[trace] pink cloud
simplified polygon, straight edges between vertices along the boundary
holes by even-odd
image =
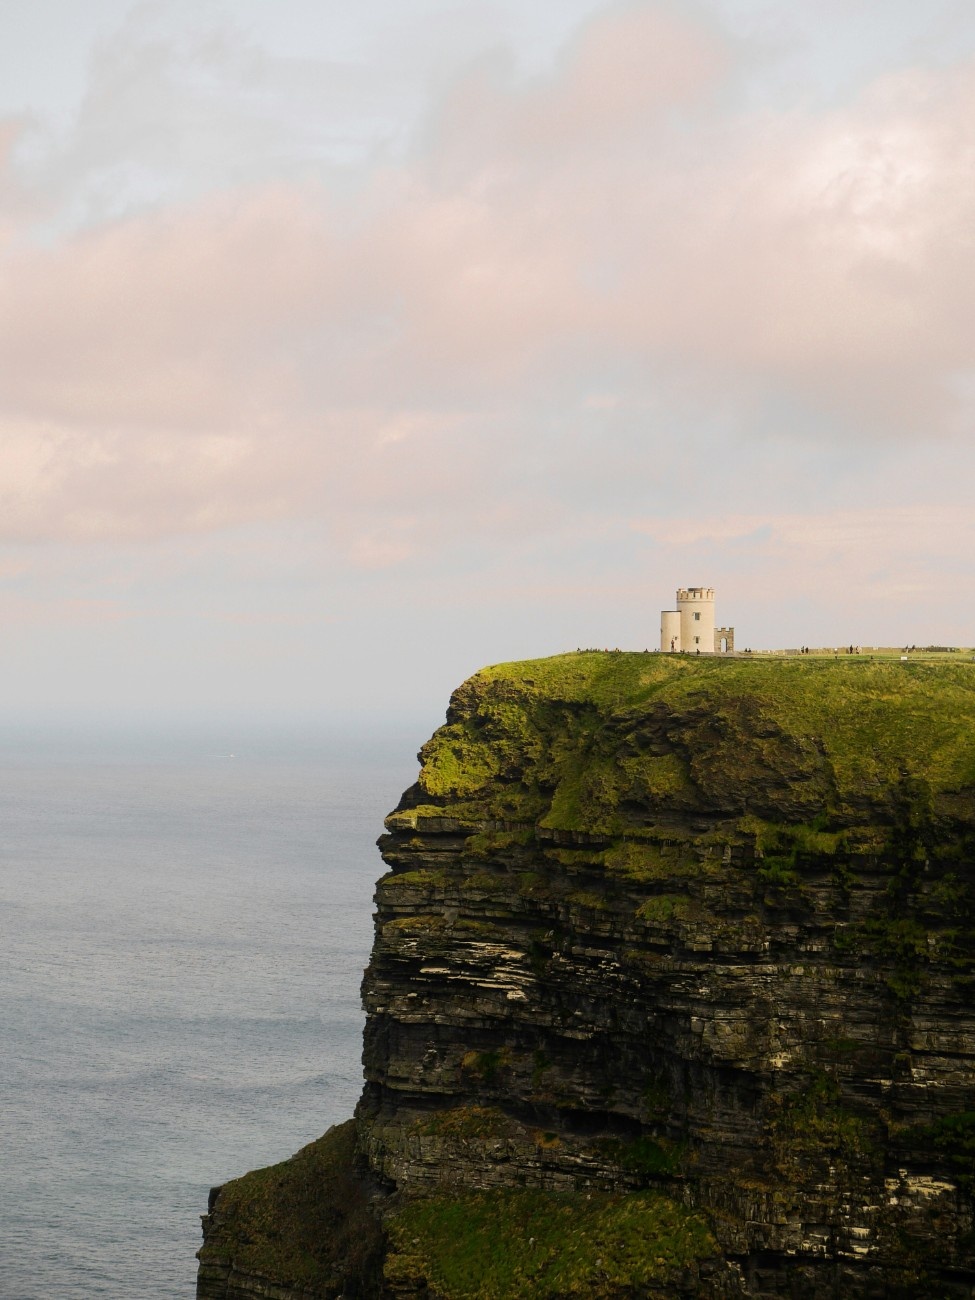
[[[939,635],[966,644],[971,640],[970,581],[957,560],[975,548],[975,520],[967,506],[942,503],[932,506],[869,507],[760,515],[716,514],[706,519],[634,520],[633,529],[653,538],[660,547],[662,564],[669,554],[674,570],[724,568],[737,574],[727,581],[724,598],[739,606],[743,625],[764,628],[765,644],[784,645],[782,630],[769,636],[777,605],[789,615],[791,637],[804,642],[819,634],[830,644],[835,638],[895,644]]]
[[[783,554],[800,550],[831,561],[838,558],[854,563],[858,554],[866,566],[875,565],[880,554],[899,563],[923,551],[929,559],[954,555],[959,548],[975,547],[975,516],[963,506],[922,506],[870,507],[809,512],[756,514],[711,514],[704,520],[696,517],[633,521],[632,528],[676,547],[757,539],[762,550]]]
[[[454,497],[468,503],[511,490],[513,464],[552,455],[530,430],[538,394],[569,391],[591,367],[599,402],[580,400],[578,422],[627,408],[627,391],[606,386],[602,368],[677,375],[732,409],[739,430],[768,393],[817,410],[821,427],[867,437],[947,437],[971,418],[975,328],[975,149],[967,125],[975,114],[974,68],[916,69],[885,78],[830,114],[727,112],[719,94],[737,74],[722,36],[649,4],[610,9],[581,29],[550,77],[525,80],[483,64],[455,83],[415,155],[404,165],[377,165],[357,189],[331,193],[322,182],[256,184],[35,242],[25,217],[15,215],[0,248],[0,509],[6,537],[149,537],[308,513],[330,517],[337,545],[363,566],[396,564],[416,552],[413,526],[388,532],[383,515],[453,518]],[[632,444],[671,435],[639,429]],[[7,189],[19,183],[8,158]]]

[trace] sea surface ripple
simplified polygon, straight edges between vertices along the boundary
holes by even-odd
[[[190,1300],[194,1293],[199,1223],[211,1185],[287,1156],[351,1113],[361,1087],[359,986],[371,939],[371,895],[382,866],[374,845],[383,817],[416,774],[406,737],[256,731],[248,735],[200,729],[189,735],[0,733],[0,975],[4,1008],[0,1023],[0,1148],[0,1295],[11,1300]]]

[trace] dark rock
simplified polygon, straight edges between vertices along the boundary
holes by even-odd
[[[650,656],[578,656],[481,673],[453,694],[447,725],[424,747],[421,777],[389,819],[379,847],[391,870],[377,885],[376,942],[363,985],[365,1089],[352,1130],[329,1146],[327,1196],[315,1201],[311,1166],[297,1198],[282,1184],[292,1242],[304,1241],[320,1271],[287,1280],[283,1245],[261,1272],[240,1243],[278,1231],[274,1208],[255,1230],[232,1183],[211,1204],[201,1256],[200,1296],[499,1296],[934,1297],[975,1295],[975,869],[975,679],[967,665],[890,676],[885,664],[672,663]],[[578,1226],[575,1262],[542,1245],[564,1212]],[[614,692],[605,687],[606,657],[621,680]],[[351,1243],[365,1232],[368,1244],[357,1259]],[[627,1237],[627,1214],[646,1226]]]

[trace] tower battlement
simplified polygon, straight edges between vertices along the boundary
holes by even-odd
[[[660,649],[665,652],[681,652],[711,654],[731,651],[734,647],[734,629],[729,627],[715,628],[714,587],[679,587],[676,592],[676,610],[661,611],[660,638]]]

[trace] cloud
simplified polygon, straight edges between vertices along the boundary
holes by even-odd
[[[881,559],[903,565],[922,553],[926,560],[946,559],[975,544],[975,522],[971,511],[961,506],[899,506],[783,514],[746,515],[731,513],[706,518],[680,517],[665,520],[634,520],[632,527],[674,547],[742,543],[751,544],[769,554],[790,558],[800,551],[815,558],[817,563],[827,562],[832,571],[839,560],[848,574],[851,564],[868,569]]]
[[[465,176],[479,186],[519,174],[531,185],[537,177],[546,179],[563,166],[593,165],[592,153],[615,155],[646,143],[647,136],[680,111],[694,106],[714,89],[729,59],[719,35],[652,4],[609,8],[584,24],[568,44],[551,76],[522,79],[502,51],[478,60],[456,81],[436,110],[430,134],[432,145],[430,173],[455,186]]]
[[[650,461],[680,475],[700,453],[711,467],[747,464],[750,429],[794,419],[797,439],[867,443],[946,439],[969,426],[975,389],[975,221],[972,64],[889,73],[829,112],[741,108],[738,54],[723,34],[651,4],[610,7],[579,30],[550,74],[525,78],[503,57],[477,61],[456,78],[403,161],[362,161],[337,184],[333,166],[299,175],[292,156],[275,173],[273,144],[311,92],[307,75],[292,101],[285,77],[225,37],[193,46],[188,68],[180,53],[129,29],[100,54],[74,139],[31,172],[8,153],[0,194],[20,194],[32,174],[39,196],[63,192],[64,212],[82,202],[87,220],[35,227],[17,199],[0,242],[0,505],[6,538],[139,538],[217,529],[252,520],[321,515],[350,564],[399,565],[463,522],[493,537],[498,518],[483,502],[510,501],[521,518],[517,483],[533,485],[538,518],[561,518],[580,494],[612,499],[612,484]],[[125,191],[119,203],[90,204],[91,189],[143,162],[160,174],[178,168],[182,142],[202,133],[191,186]],[[258,161],[242,183],[217,167],[210,191],[201,186],[205,160],[226,139],[244,154],[252,138]],[[606,420],[617,455],[593,455],[586,432]],[[710,444],[689,432],[703,414],[714,429]],[[152,121],[173,133],[157,141]]]
[[[33,121],[21,146],[21,163],[37,190],[61,205],[58,230],[94,225],[165,204],[188,203],[213,189],[248,186],[272,177],[301,178],[318,174],[340,183],[340,170],[398,139],[404,127],[396,103],[404,88],[393,71],[363,63],[293,54],[284,58],[261,46],[247,31],[243,11],[238,24],[218,0],[188,4],[167,0],[145,0],[131,5],[117,29],[99,39],[91,51],[86,89],[70,124]]]
[[[758,644],[832,643],[837,637],[878,644],[900,644],[939,636],[966,644],[971,638],[969,587],[965,558],[975,546],[975,521],[966,504],[938,504],[755,514],[717,513],[704,520],[686,515],[663,521],[651,519],[633,520],[634,531],[652,538],[675,571],[724,572],[723,599],[739,609],[743,632]]]

